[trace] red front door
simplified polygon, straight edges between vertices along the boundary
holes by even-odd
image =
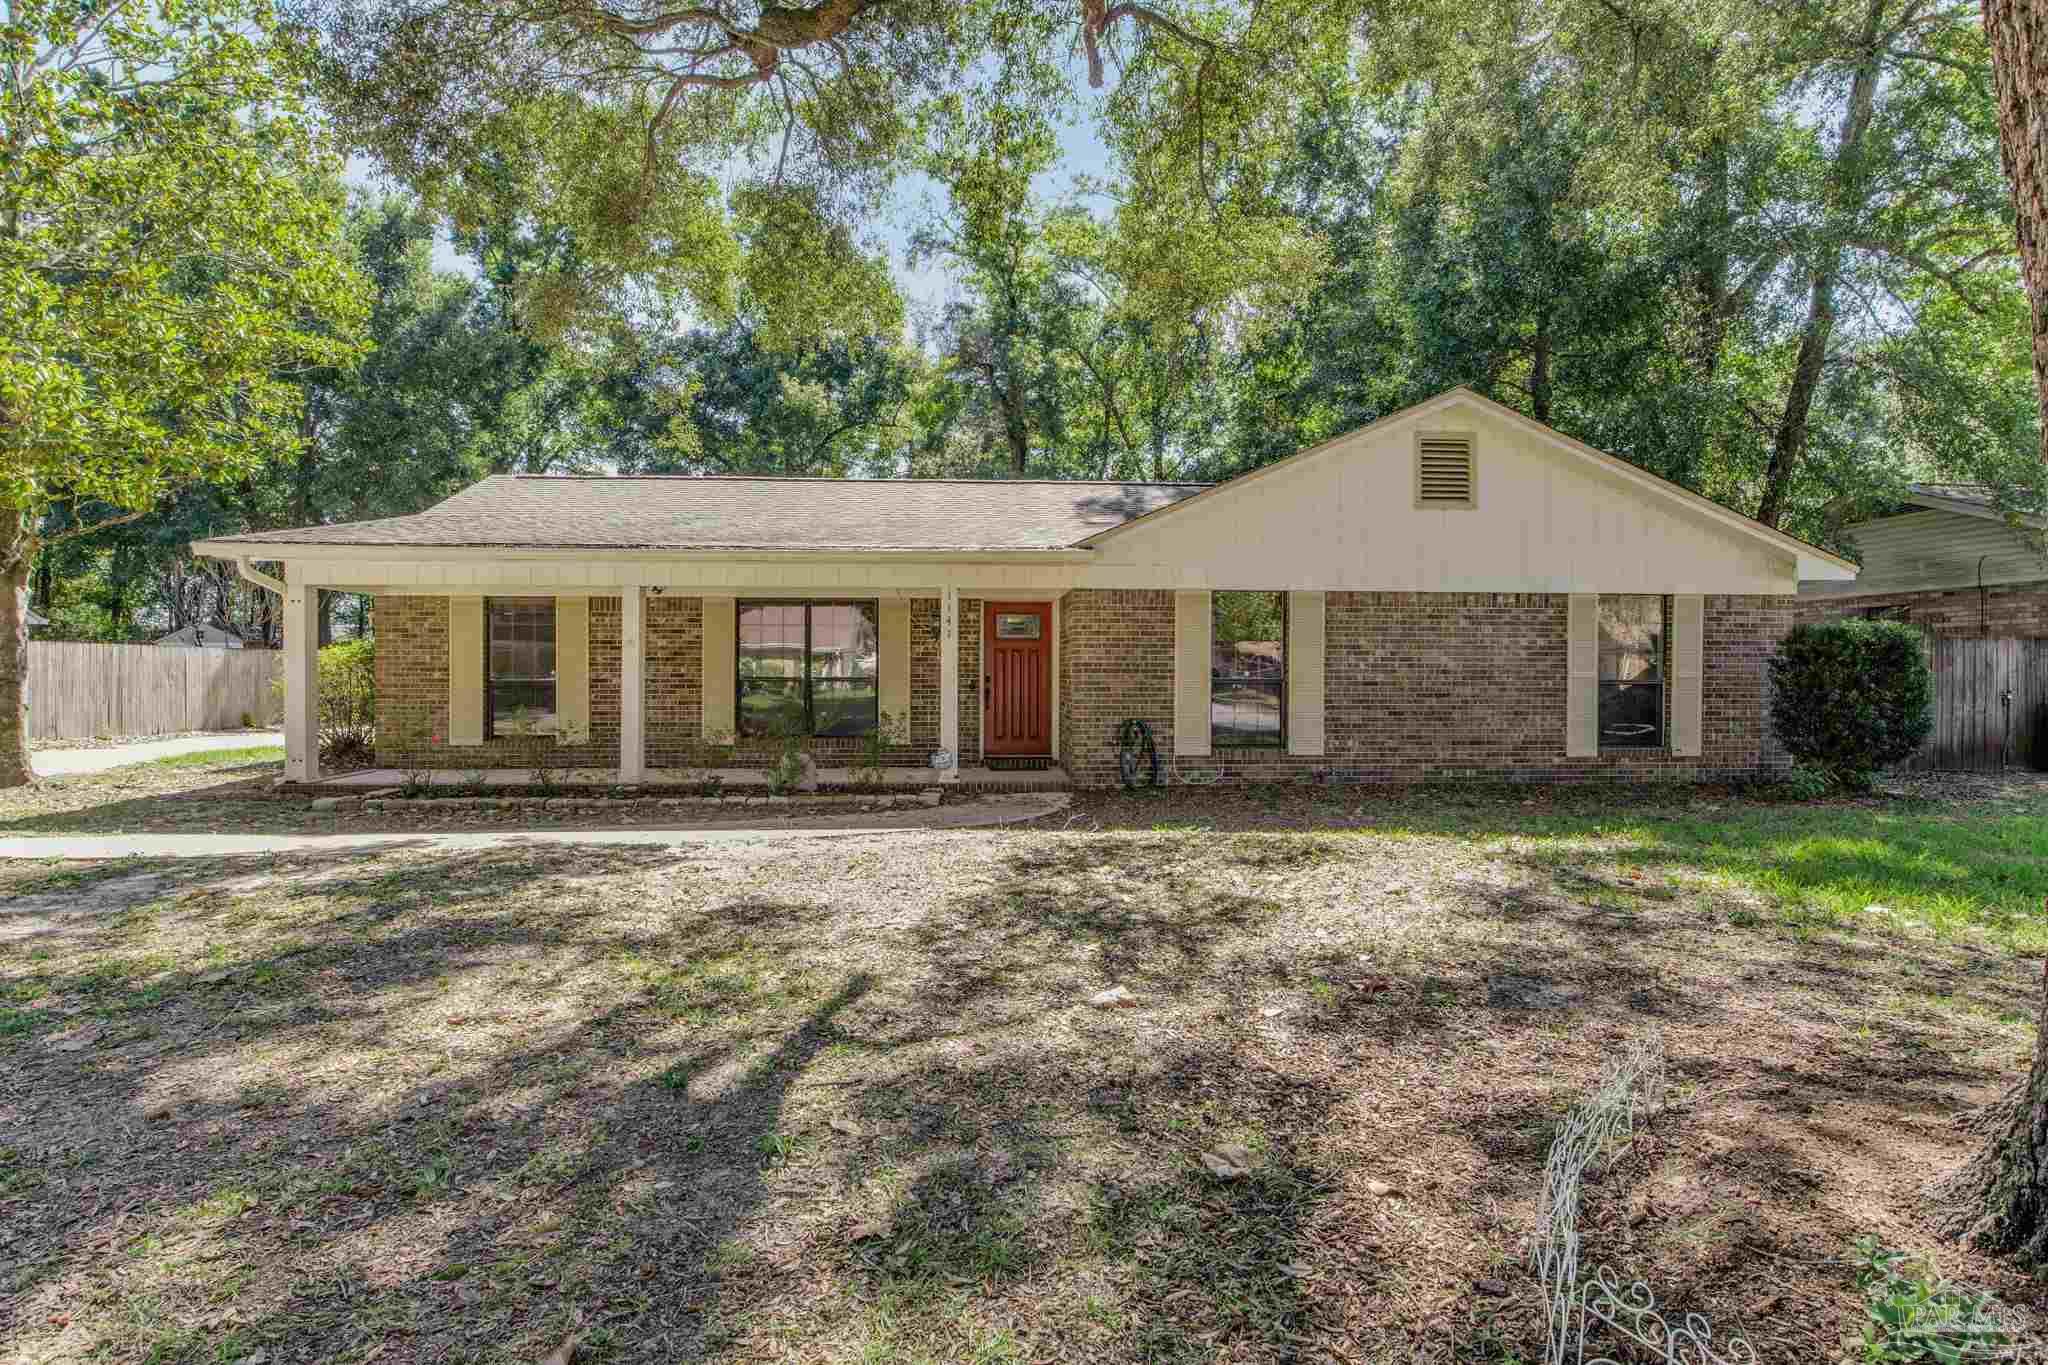
[[[1049,603],[990,603],[985,606],[983,626],[983,750],[988,756],[1051,755],[1051,611]]]

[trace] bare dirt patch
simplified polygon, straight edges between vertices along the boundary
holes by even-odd
[[[2026,1054],[2032,977],[2005,930],[1923,922],[1903,881],[1894,915],[1823,915],[1790,883],[1698,851],[1750,838],[1752,811],[1679,794],[1646,840],[1639,806],[1278,792],[1091,798],[1045,827],[691,849],[551,848],[159,863],[0,866],[0,898],[36,908],[1,920],[0,1043],[0,1356],[33,1360],[537,1361],[574,1330],[585,1360],[1525,1361],[1540,1356],[1541,1306],[1522,1263],[1550,1129],[1620,1040],[1657,1027],[1672,1063],[1673,1102],[1590,1198],[1588,1248],[1781,1360],[1831,1360],[1858,1310],[1842,1254],[1863,1231],[1910,1249],[1935,1246],[1919,1191],[1970,1149],[1952,1116],[1992,1097]],[[2035,1291],[1997,1266],[1953,1254],[1945,1266],[2026,1305]],[[1202,1157],[1242,1147],[1247,1173],[1221,1180]],[[1814,876],[1876,875],[1845,853],[1815,872]],[[1091,1009],[1091,994],[1123,985],[1135,1007]],[[1981,820],[1981,807],[1926,806],[1924,819]]]

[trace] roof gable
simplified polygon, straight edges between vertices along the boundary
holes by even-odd
[[[1216,484],[1145,515],[1092,534],[1080,544],[1103,549],[1134,539],[1175,520],[1184,521],[1226,503],[1243,507],[1248,492],[1300,477],[1319,464],[1365,458],[1386,464],[1373,506],[1384,516],[1408,505],[1399,483],[1412,478],[1407,445],[1416,430],[1447,430],[1479,423],[1494,432],[1494,460],[1505,450],[1528,456],[1542,450],[1577,478],[1571,482],[1590,499],[1613,504],[1617,492],[1636,504],[1654,507],[1682,523],[1718,531],[1715,540],[1794,561],[1800,578],[1853,579],[1855,563],[1761,524],[1620,459],[1579,442],[1462,386],[1223,483]],[[1458,511],[1434,512],[1408,506],[1416,518],[1452,518],[1435,524],[1444,536],[1455,538],[1494,518],[1462,523]],[[1489,480],[1484,459],[1477,477],[1482,490]],[[1515,509],[1523,517],[1537,509],[1522,504]]]

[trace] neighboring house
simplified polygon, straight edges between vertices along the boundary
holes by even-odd
[[[239,649],[247,647],[247,641],[237,632],[227,627],[216,624],[193,624],[168,633],[150,643],[160,646],[174,646]]]
[[[1114,784],[1122,721],[1146,721],[1173,780],[1509,778],[1540,781],[1729,775],[1783,762],[1767,738],[1764,660],[1791,621],[1800,580],[1853,580],[1855,567],[1462,389],[1222,484],[494,476],[415,516],[202,541],[194,552],[250,564],[285,562],[289,777],[315,776],[312,650],[319,586],[375,596],[380,761],[469,769],[528,767],[539,743],[554,766],[613,769],[627,783],[669,768],[770,762],[788,728],[828,766],[853,760],[879,725],[889,764],[938,764],[942,781],[996,758],[1055,758],[1077,784]]]
[[[2031,518],[2022,529],[2010,525],[1995,505],[1991,487],[1967,484],[1914,484],[1907,500],[1914,510],[1845,527],[1845,533],[1862,558],[1861,572],[1853,582],[1825,578],[1800,583],[1799,620],[1865,617],[1903,620],[1925,626],[1937,635],[2048,636],[2048,559],[2028,541],[2027,530],[2039,535],[2044,524]]]

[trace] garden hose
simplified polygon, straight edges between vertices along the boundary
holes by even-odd
[[[1160,759],[1150,728],[1144,720],[1132,718],[1122,722],[1119,732],[1119,769],[1122,785],[1126,788],[1135,788],[1141,762],[1149,766],[1149,785],[1156,787],[1162,785]]]

